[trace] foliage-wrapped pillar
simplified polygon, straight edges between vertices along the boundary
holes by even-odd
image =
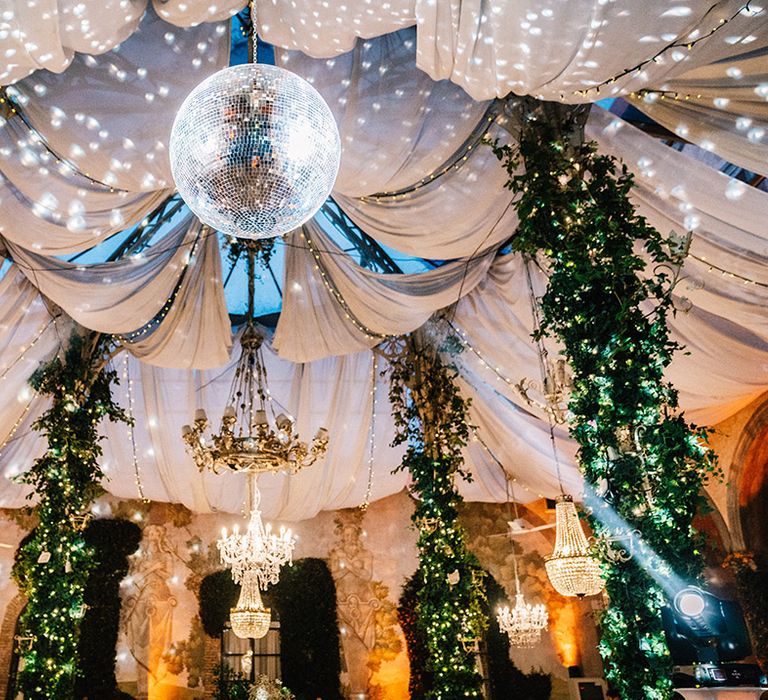
[[[51,397],[51,406],[32,426],[47,438],[47,451],[20,477],[23,482],[32,485],[38,503],[35,509],[39,524],[20,548],[13,572],[19,586],[29,601],[18,622],[23,665],[16,686],[28,700],[47,699],[66,700],[74,696],[80,621],[85,613],[84,593],[89,574],[95,564],[93,550],[85,544],[83,531],[88,506],[98,492],[102,473],[97,461],[101,453],[97,426],[105,416],[113,420],[127,420],[122,410],[111,399],[110,384],[116,380],[115,372],[106,368],[106,343],[102,336],[91,335],[86,338],[74,335],[65,351],[33,373],[29,383],[40,395]]]
[[[678,410],[678,393],[663,377],[678,345],[670,339],[666,320],[673,311],[672,289],[686,252],[685,242],[664,238],[636,213],[630,199],[633,177],[611,157],[596,154],[594,145],[582,142],[579,111],[537,103],[522,122],[518,148],[495,147],[507,168],[520,222],[513,242],[515,249],[549,269],[548,287],[541,301],[541,334],[555,336],[563,345],[574,376],[570,401],[571,433],[579,445],[579,462],[586,479],[590,521],[602,551],[603,571],[610,603],[601,620],[601,650],[609,679],[625,700],[668,700],[672,694],[672,665],[661,622],[661,609],[679,586],[696,580],[702,568],[697,535],[692,526],[704,482],[715,466],[704,431],[688,425]],[[635,537],[633,558],[614,557],[616,537],[624,548]]]
[[[406,442],[408,446],[401,467],[410,473],[417,502],[412,520],[419,530],[419,550],[421,586],[418,594],[417,621],[425,636],[428,656],[427,669],[432,675],[432,687],[426,697],[444,700],[480,696],[482,684],[475,665],[474,642],[481,637],[487,623],[481,609],[483,573],[474,557],[466,549],[464,530],[458,522],[457,504],[462,500],[455,487],[455,476],[468,476],[463,470],[462,448],[468,439],[467,401],[462,398],[454,382],[455,373],[443,364],[435,351],[418,334],[406,337],[390,361],[391,373],[390,398],[398,434],[395,444]]]

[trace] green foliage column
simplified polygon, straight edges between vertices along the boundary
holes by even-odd
[[[20,635],[31,639],[31,649],[22,651],[23,663],[17,686],[27,699],[49,698],[63,700],[73,697],[78,664],[77,653],[81,618],[84,614],[84,594],[89,574],[95,565],[93,550],[85,543],[82,517],[98,491],[102,473],[97,461],[101,453],[97,425],[106,416],[113,420],[126,420],[124,413],[111,399],[110,384],[117,379],[113,371],[105,369],[105,343],[100,336],[92,335],[87,338],[73,336],[65,351],[35,372],[29,382],[38,393],[51,399],[50,407],[33,426],[47,439],[47,450],[20,479],[33,487],[39,525],[20,549],[13,572],[20,588],[29,601],[19,620]]]
[[[702,566],[696,534],[692,527],[703,484],[715,465],[704,431],[688,425],[678,410],[678,392],[663,378],[677,345],[670,338],[666,320],[674,310],[671,293],[686,246],[663,237],[636,213],[629,197],[634,183],[631,174],[611,157],[598,155],[593,144],[583,144],[573,112],[553,112],[543,104],[532,111],[522,127],[518,149],[495,147],[511,176],[507,186],[514,192],[520,224],[513,242],[515,249],[549,268],[549,283],[541,302],[541,334],[555,336],[563,345],[574,376],[570,403],[571,433],[579,445],[579,462],[586,479],[592,526],[597,536],[626,536],[637,529],[642,538],[633,560],[619,563],[603,556],[603,570],[610,604],[601,621],[601,645],[607,676],[625,700],[668,700],[672,694],[672,666],[659,613],[674,589],[699,577]]]
[[[433,681],[425,697],[446,700],[481,696],[481,679],[476,669],[471,640],[480,638],[487,624],[481,606],[484,596],[482,588],[483,573],[476,560],[466,549],[464,530],[458,522],[457,505],[461,500],[454,483],[456,475],[465,476],[461,451],[468,437],[467,404],[454,384],[455,373],[443,364],[438,355],[418,335],[405,338],[402,350],[390,359],[391,374],[390,399],[398,432],[395,444],[409,443],[401,467],[409,471],[418,500],[412,518],[420,533],[418,542],[420,565],[421,586],[418,593],[417,622],[425,637],[428,656],[426,667]]]

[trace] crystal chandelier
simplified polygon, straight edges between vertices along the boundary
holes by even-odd
[[[596,595],[603,589],[603,581],[598,561],[591,554],[589,544],[581,526],[573,499],[570,495],[561,494],[556,501],[556,543],[552,555],[545,560],[545,567],[550,581],[557,592],[564,596],[577,597]]]
[[[497,611],[497,620],[500,630],[508,634],[511,647],[528,648],[535,646],[540,640],[542,631],[546,630],[548,626],[548,614],[543,604],[532,605],[525,602],[524,595],[519,590],[515,597],[515,606],[511,609],[507,606],[499,607]]]
[[[180,195],[199,219],[214,229],[231,236],[256,239],[283,235],[299,227],[315,214],[331,192],[340,164],[341,144],[337,126],[328,105],[314,87],[297,75],[277,66],[251,63],[226,68],[207,78],[188,95],[175,118],[170,137],[169,152],[172,175]],[[257,25],[255,7],[252,1],[249,40],[251,61]]]
[[[261,638],[268,632],[271,619],[270,610],[263,607],[259,589],[266,590],[269,584],[277,583],[281,567],[291,563],[295,540],[290,531],[281,527],[279,533],[272,532],[271,524],[263,525],[260,509],[260,496],[257,484],[257,474],[253,471],[249,475],[250,517],[246,531],[241,534],[237,524],[230,535],[224,528],[217,543],[221,563],[230,568],[233,580],[241,585],[241,593],[237,606],[231,610],[230,621],[234,633],[241,638]]]
[[[548,626],[548,614],[544,604],[537,604],[533,605],[525,602],[520,583],[517,557],[514,542],[512,548],[513,567],[516,591],[514,607],[510,610],[509,606],[500,606],[497,610],[497,620],[500,630],[508,634],[511,647],[528,648],[535,646],[540,640],[542,631],[546,630]],[[507,494],[507,503],[509,503],[511,484],[509,476],[502,466],[506,482]],[[512,492],[515,520],[519,520],[517,502]]]
[[[556,541],[554,551],[545,561],[546,572],[552,585],[558,593],[566,597],[596,595],[604,588],[598,561],[594,558],[578,517],[572,496],[564,494],[554,429],[555,424],[567,422],[567,398],[570,384],[564,362],[558,362],[554,369],[549,361],[541,330],[538,306],[530,270],[530,259],[525,255],[524,262],[538,356],[544,391],[544,409],[547,416],[550,440],[561,493],[556,502]],[[524,379],[517,387],[528,401]]]
[[[282,412],[276,415],[273,407],[276,402],[269,392],[262,352],[262,337],[253,323],[255,243],[250,241],[246,246],[248,271],[248,316],[246,328],[241,337],[241,350],[219,432],[206,439],[205,435],[209,422],[204,409],[197,409],[192,427],[186,424],[182,429],[182,436],[199,469],[209,469],[217,473],[225,470],[257,473],[281,471],[292,474],[312,464],[327,451],[328,431],[324,428],[318,429],[311,446],[299,440],[292,418]],[[271,411],[274,428],[269,423],[267,409]]]
[[[281,527],[279,533],[272,532],[271,524],[263,525],[259,505],[259,493],[255,483],[255,474],[248,475],[251,481],[252,503],[250,517],[246,531],[241,534],[237,525],[229,535],[224,528],[217,544],[220,554],[221,563],[231,569],[233,580],[238,584],[251,576],[263,590],[269,585],[279,581],[279,572],[282,566],[291,562],[292,552],[295,545],[295,540],[290,531]]]

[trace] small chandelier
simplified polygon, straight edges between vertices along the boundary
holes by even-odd
[[[253,576],[247,575],[243,581],[237,606],[230,609],[230,622],[233,633],[238,637],[244,639],[248,638],[259,639],[264,637],[268,633],[271,622],[271,612],[269,608],[264,608],[258,584]]]
[[[543,604],[534,604],[526,603],[520,585],[517,556],[514,543],[512,549],[513,567],[516,593],[514,607],[510,610],[509,606],[500,606],[497,610],[497,622],[501,631],[507,633],[511,647],[528,648],[535,646],[540,640],[542,631],[548,629],[548,614],[546,608]],[[507,496],[507,502],[509,503],[511,485],[509,476],[499,461],[506,480]],[[516,501],[512,492],[515,519],[520,520]]]
[[[591,555],[588,541],[582,529],[572,496],[561,494],[556,501],[556,543],[552,555],[546,559],[545,566],[548,577],[555,590],[563,596],[579,598],[598,594],[603,588],[600,566],[597,560]]]
[[[519,582],[515,599],[515,606],[511,609],[507,606],[500,606],[497,610],[497,621],[500,629],[509,635],[510,645],[519,648],[530,648],[536,645],[540,640],[542,631],[546,630],[548,626],[548,614],[543,604],[532,605],[525,602],[524,596],[520,591]]]
[[[276,415],[273,406],[277,403],[270,394],[262,352],[263,338],[254,325],[253,317],[254,301],[254,271],[256,242],[246,242],[248,275],[248,315],[247,324],[240,341],[242,349],[238,360],[219,432],[213,434],[209,440],[204,437],[210,423],[203,408],[196,411],[193,425],[183,425],[182,436],[200,471],[209,469],[216,473],[227,470],[252,473],[275,472],[281,471],[292,474],[312,464],[327,451],[328,431],[324,428],[319,428],[310,446],[299,440],[292,418],[282,412]],[[267,409],[271,412],[274,428],[269,423]]]
[[[240,534],[237,524],[230,535],[224,527],[221,538],[217,542],[221,563],[230,568],[233,580],[241,585],[241,593],[236,607],[231,609],[230,620],[233,631],[239,638],[261,638],[268,632],[271,619],[270,610],[263,607],[259,589],[266,590],[269,584],[278,583],[281,566],[291,563],[295,540],[290,531],[281,526],[279,534],[273,533],[270,524],[263,524],[259,507],[260,499],[256,473],[249,473],[249,487],[251,508],[250,517],[246,531]]]

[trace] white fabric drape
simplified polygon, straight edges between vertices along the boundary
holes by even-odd
[[[168,143],[173,121],[182,102],[195,86],[228,64],[230,33],[227,23],[204,24],[196,27],[180,28],[169,24],[148,10],[137,31],[116,50],[99,57],[77,56],[65,74],[39,73],[11,88],[33,128],[40,132],[52,150],[97,181],[111,187],[135,193],[173,188],[168,153]]]
[[[473,101],[464,91],[448,81],[436,82],[414,68],[416,42],[415,29],[408,29],[357,44],[352,52],[327,60],[312,59],[297,52],[277,51],[276,62],[308,79],[329,103],[339,126],[343,150],[340,172],[334,187],[334,197],[356,224],[379,241],[398,250],[418,256],[442,259],[464,257],[492,247],[509,236],[517,224],[503,185],[507,175],[490,150],[479,143],[483,134],[504,140],[506,134],[497,122],[501,110],[489,111],[491,103]],[[424,182],[425,177],[444,172],[434,181]]]
[[[725,160],[757,173],[768,175],[768,110],[765,103],[768,98],[768,60],[765,55],[751,56],[746,58],[718,63],[693,70],[663,85],[664,92],[631,97],[632,104],[681,137],[719,155]]]
[[[766,46],[768,13],[743,12],[708,39],[687,51],[685,43],[712,30],[745,6],[738,0],[713,3],[707,0],[674,5],[664,0],[649,0],[631,5],[593,0],[556,0],[545,5],[527,0],[447,0],[439,2],[416,0],[418,27],[418,66],[435,79],[449,78],[463,87],[474,99],[485,99],[513,92],[556,101],[587,102],[659,84],[686,71],[749,50]],[[577,93],[619,75],[625,70],[648,60],[672,42],[681,42],[685,46],[665,53],[659,59],[585,97]]]
[[[143,253],[113,262],[80,265],[33,253],[13,244],[9,244],[9,252],[27,277],[43,294],[66,311],[69,316],[87,328],[107,333],[127,334],[138,329],[155,317],[167,301],[189,261],[190,249],[200,235],[200,223],[192,218],[179,223],[160,242]]]
[[[136,223],[168,195],[167,191],[140,193],[118,191],[91,181],[61,161],[16,117],[0,126],[0,233],[4,238],[30,250],[49,255],[61,255],[81,251]]]
[[[49,358],[59,344],[58,329],[37,291],[15,266],[9,266],[0,281],[0,378],[3,400],[0,404],[0,494],[0,501],[5,507],[23,507],[29,488],[11,481],[27,468],[31,461],[44,450],[44,442],[31,428],[32,423],[46,409],[46,403],[28,385],[28,379],[41,362]]]
[[[33,2],[26,0],[1,0],[0,5],[0,41],[4,63],[0,69],[0,85],[9,85],[39,69],[60,73],[69,66],[76,51],[91,54],[101,54],[112,49],[134,32],[146,8],[147,0],[40,0]]]
[[[228,19],[248,4],[245,0],[218,0],[214,2],[207,0],[152,0],[152,4],[155,11],[166,22],[183,27],[196,26],[205,22],[214,22]]]
[[[298,362],[304,362],[332,355],[345,354],[378,344],[384,336],[400,335],[421,327],[435,311],[450,305],[469,292],[481,281],[493,259],[493,251],[473,259],[445,264],[440,268],[416,274],[381,274],[364,269],[337,247],[314,221],[306,224],[301,237],[296,236],[287,248],[283,305],[275,336],[274,344],[282,358]],[[342,307],[337,295],[346,302],[347,308]]]
[[[343,4],[314,1],[298,3],[267,3],[260,12],[261,33],[269,42],[319,58],[336,56],[352,49],[356,37],[373,37],[415,24],[418,38],[417,66],[436,80],[451,79],[478,100],[514,93],[570,102],[588,101],[656,85],[693,68],[765,46],[767,12],[745,11],[689,52],[685,45],[739,12],[745,3],[733,0],[714,3],[704,0],[675,5],[663,0],[651,0],[632,6],[595,0],[557,0],[546,5],[530,0],[403,0],[376,7],[368,0],[349,0]],[[586,97],[577,93],[616,76],[628,68],[648,60],[672,42],[682,43],[684,47],[666,52],[658,60]]]
[[[215,233],[205,230],[191,248],[190,257],[172,304],[155,328],[148,329],[146,334],[125,338],[124,342],[133,355],[152,365],[166,367],[203,369],[222,366],[228,362],[231,348],[231,325],[223,289],[219,239]]]

